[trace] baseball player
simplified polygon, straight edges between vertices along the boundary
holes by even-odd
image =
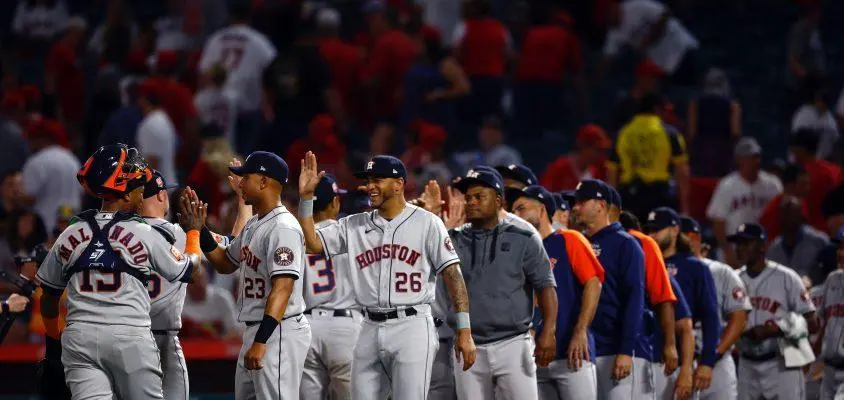
[[[694,343],[692,315],[678,282],[672,277],[667,276],[667,270],[665,275],[668,279],[671,290],[677,300],[673,304],[669,314],[674,320],[672,328],[679,340],[679,346],[664,331],[662,317],[660,317],[660,324],[654,324],[648,313],[644,316],[653,327],[653,333],[649,340],[653,350],[651,354],[651,368],[653,376],[655,398],[684,399],[692,396],[693,381]],[[622,211],[619,216],[619,221],[626,230],[638,240],[646,255],[646,275],[648,271],[648,253],[654,253],[652,260],[658,260],[655,264],[666,271],[659,246],[654,239],[642,233],[642,228],[637,217],[629,211]],[[665,354],[673,355],[678,353],[679,348],[679,371],[677,363],[670,367],[666,361]],[[650,297],[648,286],[655,287],[646,277],[646,292]],[[666,340],[672,341],[673,347],[664,345]],[[620,202],[620,198],[613,193],[615,200]],[[659,353],[656,349],[663,349]]]
[[[353,288],[349,278],[350,270],[348,256],[344,254],[328,259],[323,254],[308,254],[303,286],[306,309],[305,313],[310,320],[313,332],[309,351],[305,361],[305,367],[300,392],[300,399],[326,399],[329,393],[331,399],[351,399],[350,385],[353,350],[358,337],[362,315],[356,305]],[[321,178],[314,192],[314,219],[317,229],[336,224],[336,219],[340,211],[340,194],[346,194],[345,190],[339,188],[334,177],[329,173]]]
[[[781,358],[777,338],[783,335],[775,321],[782,318],[787,318],[790,313],[802,314],[807,322],[809,333],[815,333],[818,329],[815,317],[815,308],[799,276],[789,268],[765,259],[764,245],[766,238],[765,231],[759,224],[740,224],[736,232],[728,237],[729,241],[735,244],[737,258],[744,266],[740,269],[739,274],[747,289],[752,308],[749,314],[747,327],[738,343],[740,354],[738,370],[738,399],[757,399],[761,397],[776,399],[805,399],[803,368],[786,368]]]
[[[825,365],[821,387],[821,400],[837,400],[836,391],[844,387],[844,268],[844,230],[840,230],[833,240],[838,248],[837,254],[839,269],[831,273],[825,281],[822,301],[819,311],[823,324],[818,340],[822,343],[821,356]]]
[[[200,273],[198,251],[198,233],[188,229],[185,254],[166,241],[135,213],[143,199],[143,186],[147,179],[147,164],[136,149],[121,144],[100,147],[87,161],[76,177],[89,193],[103,200],[101,211],[89,210],[79,215],[59,237],[36,274],[42,288],[41,309],[47,331],[47,361],[55,369],[59,356],[64,367],[67,384],[74,398],[99,399],[126,398],[162,399],[162,375],[156,343],[150,330],[150,300],[146,285],[150,272],[154,271],[170,282],[189,282]],[[61,334],[57,321],[59,297],[66,287],[68,291],[68,325]]]
[[[596,344],[596,363],[599,399],[652,399],[652,384],[649,374],[649,361],[634,353],[637,338],[643,334],[644,296],[644,255],[636,239],[626,233],[618,222],[610,223],[608,211],[609,207],[610,189],[604,182],[597,180],[584,180],[578,186],[575,193],[577,200],[572,212],[577,215],[578,223],[583,225],[594,251],[605,271],[605,279],[592,328]]]
[[[537,336],[536,345],[529,331],[533,314],[534,294],[536,294],[544,321],[556,327],[557,305],[554,278],[550,269],[550,263],[539,236],[532,231],[521,229],[514,225],[501,222],[499,211],[504,203],[504,184],[498,175],[486,170],[471,170],[454,186],[465,193],[467,225],[448,231],[459,256],[466,261],[463,267],[471,303],[475,304],[473,337],[478,346],[478,356],[475,364],[470,371],[455,371],[457,399],[491,398],[495,397],[504,398],[537,398],[536,365],[544,366],[553,360],[556,354],[555,329],[546,329]]]
[[[382,399],[390,392],[395,399],[427,399],[433,359],[439,344],[429,304],[434,301],[437,275],[442,274],[456,313],[456,350],[466,371],[474,364],[475,350],[469,322],[469,301],[455,249],[442,222],[438,216],[405,202],[406,169],[401,161],[391,156],[381,155],[373,157],[356,176],[367,180],[366,186],[374,211],[350,215],[339,220],[338,224],[316,229],[313,220],[313,197],[315,189],[323,172],[318,172],[316,156],[309,151],[302,163],[299,187],[301,201],[299,211],[308,251],[314,254],[324,254],[328,259],[348,253],[351,272],[350,277],[358,304],[364,309],[365,316],[354,352],[352,368],[352,397],[356,399]]]
[[[555,201],[556,208],[552,216],[552,229],[555,231],[561,229],[568,229],[567,226],[569,220],[570,210],[570,205],[567,200],[563,197],[562,193],[552,193]]]
[[[683,292],[692,314],[693,321],[701,326],[702,333],[700,340],[702,344],[695,350],[699,360],[694,375],[694,390],[698,392],[706,390],[710,386],[713,367],[722,354],[716,354],[717,345],[721,324],[717,306],[716,287],[710,269],[693,254],[687,237],[680,235],[680,216],[670,207],[659,207],[648,213],[648,220],[645,226],[651,237],[657,241],[663,254],[669,274],[675,277]]]
[[[185,360],[179,340],[178,335],[182,325],[181,315],[185,300],[187,283],[179,282],[171,283],[157,274],[151,274],[147,283],[148,290],[151,301],[150,309],[151,329],[159,349],[163,378],[164,398],[169,399],[188,399],[189,391],[189,383]],[[177,249],[184,249],[186,241],[185,233],[179,225],[171,223],[165,219],[169,211],[170,201],[168,191],[176,186],[168,186],[160,172],[152,170],[143,190],[143,201],[138,213],[169,243]]]
[[[282,187],[287,181],[288,168],[285,161],[273,153],[258,151],[249,155],[242,166],[230,167],[231,172],[241,177],[239,184],[241,195],[246,204],[251,206],[255,215],[248,220],[242,230],[227,246],[219,244],[207,228],[201,226],[200,243],[202,250],[217,272],[224,274],[240,271],[239,287],[243,290],[238,297],[238,320],[246,324],[235,379],[235,398],[240,399],[298,399],[304,364],[311,340],[311,328],[303,313],[305,309],[301,277],[305,267],[305,252],[302,232],[297,221],[280,202]],[[182,202],[196,202],[194,191],[187,190]]]
[[[501,176],[504,184],[506,201],[505,208],[508,212],[512,210],[512,202],[511,198],[519,197],[519,192],[524,188],[528,186],[538,184],[538,180],[534,172],[526,166],[521,164],[511,164],[509,165],[500,165],[493,167]]]
[[[654,333],[661,336],[643,335],[637,343],[637,354],[648,357],[653,363],[659,365],[651,366],[654,377],[657,377],[659,370],[663,370],[663,376],[669,376],[677,369],[679,360],[677,350],[675,329],[677,322],[683,319],[676,316],[674,308],[678,298],[674,292],[672,283],[667,272],[661,252],[657,243],[650,237],[642,232],[638,218],[629,211],[622,211],[622,202],[620,194],[613,188],[609,186],[609,217],[611,222],[620,222],[625,231],[636,239],[643,251],[644,257],[644,279],[646,298],[646,311],[644,316],[649,325],[653,322],[653,316],[656,315],[660,330]],[[691,384],[691,377],[681,373],[678,380],[678,385],[683,388]],[[653,342],[662,343],[662,346],[653,346]]]
[[[713,368],[711,384],[709,388],[699,393],[699,399],[704,400],[733,399],[738,397],[737,381],[735,363],[730,355],[731,350],[739,338],[746,325],[748,313],[751,309],[750,301],[746,295],[746,288],[738,274],[733,268],[725,264],[702,256],[700,227],[694,219],[686,216],[680,216],[680,233],[688,238],[693,253],[708,266],[715,282],[718,307],[720,311],[722,328],[716,352],[720,357]],[[698,337],[702,337],[702,332],[696,333]]]
[[[537,381],[540,399],[546,400],[559,399],[597,399],[597,385],[594,361],[594,338],[589,328],[599,301],[602,283],[604,279],[604,270],[596,258],[588,241],[581,233],[573,230],[553,230],[551,220],[558,207],[555,196],[539,185],[533,185],[524,189],[521,196],[514,199],[514,212],[537,228],[543,238],[543,245],[549,257],[557,286],[557,299],[565,307],[558,307],[557,324],[557,353],[554,360],[546,367],[540,367],[537,371]],[[535,318],[537,335],[542,335],[544,322]]]

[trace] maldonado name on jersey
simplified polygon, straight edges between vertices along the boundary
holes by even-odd
[[[133,243],[134,234],[120,226],[114,226],[111,231],[108,237],[109,240],[118,242],[125,246],[134,263],[139,264],[148,260],[149,256],[145,249],[141,240],[135,240]],[[91,240],[90,235],[86,234],[84,228],[79,228],[76,232],[68,236],[67,241],[62,243],[59,248],[59,256],[63,262],[68,262],[70,259],[74,250],[82,243],[86,243]],[[181,257],[181,254],[178,255],[174,254],[178,261]]]

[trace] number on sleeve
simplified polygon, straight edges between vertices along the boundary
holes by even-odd
[[[395,272],[395,293],[408,293],[408,282],[409,284],[409,290],[414,293],[421,292],[423,286],[422,283],[422,272],[414,272],[409,274],[404,272]]]
[[[331,260],[327,260],[323,254],[313,254],[308,256],[308,262],[309,268],[315,268],[319,277],[325,278],[324,282],[314,282],[312,285],[313,294],[318,294],[330,292],[336,287],[335,274],[333,268],[333,264]]]

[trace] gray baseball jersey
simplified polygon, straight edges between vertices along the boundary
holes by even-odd
[[[375,211],[355,214],[340,219],[337,223],[317,230],[325,252],[329,259],[338,255],[348,254],[350,266],[355,272],[350,275],[358,305],[369,308],[390,308],[435,302],[436,276],[443,268],[459,261],[444,225],[439,217],[421,208],[406,203],[404,210],[392,220],[386,220]]]
[[[238,297],[239,314],[237,319],[242,322],[262,321],[265,311],[266,301],[271,290],[271,278],[283,275],[292,276],[296,281],[288,302],[284,317],[300,314],[305,310],[304,300],[302,296],[302,282],[300,278],[304,269],[305,260],[304,237],[298,221],[284,206],[279,206],[261,217],[253,216],[246,223],[240,235],[232,239],[225,253],[232,262],[240,266],[240,286],[243,291]]]
[[[739,273],[742,280],[746,286],[752,309],[749,314],[746,329],[765,324],[773,324],[775,320],[785,317],[791,311],[802,315],[815,310],[808,292],[804,287],[802,280],[792,269],[768,260],[766,267],[757,277],[752,277],[748,274],[746,266],[742,268]],[[742,353],[757,357],[762,357],[774,353],[778,353],[778,345],[775,337],[760,341],[754,341],[743,337],[737,344]]]
[[[340,310],[355,307],[356,303],[354,295],[354,290],[350,278],[351,271],[348,267],[348,254],[339,254],[329,259],[323,254],[308,254],[303,283],[303,295],[307,309],[320,308]],[[325,220],[315,223],[318,230],[339,223],[335,220]]]
[[[728,265],[721,262],[706,258],[702,261],[710,268],[716,287],[717,293],[718,309],[720,310],[722,320],[725,326],[730,314],[737,311],[752,311],[752,306],[748,297],[745,285],[738,272]]]
[[[832,361],[840,365],[844,365],[844,270],[839,269],[829,274],[824,284],[824,289],[819,310],[822,317],[825,323],[823,344],[821,356],[822,359]]]
[[[68,289],[68,322],[85,322],[97,324],[150,327],[150,300],[147,288],[144,283],[124,272],[103,272],[95,270],[84,271],[67,276],[68,269],[75,263],[91,241],[93,231],[84,221],[76,221],[59,236],[37,274],[39,281],[46,286],[57,290]],[[190,278],[190,261],[179,249],[169,243],[146,222],[138,217],[116,223],[106,234],[109,240],[108,244],[95,243],[96,246],[110,245],[130,267],[147,276],[154,271],[171,283]],[[96,220],[101,227],[110,221],[114,213],[96,213]],[[103,255],[103,250],[96,250],[90,254],[93,262]]]
[[[180,330],[182,326],[181,314],[183,309],[186,292],[187,284],[182,282],[171,283],[157,275],[152,273],[147,283],[148,292],[151,300],[150,313],[152,330]],[[147,222],[162,233],[168,236],[176,248],[183,251],[186,244],[186,235],[180,226],[160,218],[144,217]]]

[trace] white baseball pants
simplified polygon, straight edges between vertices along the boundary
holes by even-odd
[[[772,360],[757,362],[742,357],[739,362],[738,371],[738,400],[756,400],[762,396],[771,399],[805,400],[805,381],[804,374],[801,368],[786,369],[783,360],[778,357]]]
[[[613,367],[616,356],[614,355],[596,357],[596,367],[598,382],[598,399],[603,400],[652,400],[654,395],[654,388],[653,375],[650,361],[641,358],[633,357],[632,373],[621,380],[616,380],[612,377]]]
[[[185,358],[178,337],[178,331],[171,331],[164,334],[153,334],[159,350],[163,375],[163,388],[164,398],[168,400],[189,400],[189,381]]]
[[[309,322],[303,314],[282,321],[266,343],[266,350],[263,360],[263,368],[259,370],[246,370],[244,362],[244,356],[251,346],[260,324],[247,327],[243,334],[243,344],[238,358],[235,381],[235,400],[295,400],[299,398],[299,389],[305,360],[311,340],[311,331]]]
[[[540,400],[565,400],[572,399],[597,400],[597,383],[596,368],[594,363],[588,361],[584,361],[580,369],[574,370],[569,368],[567,359],[560,359],[552,362],[546,367],[539,367],[537,370],[537,381]]]
[[[457,398],[461,400],[476,400],[493,399],[494,394],[503,399],[536,399],[538,395],[536,376],[536,366],[533,354],[535,345],[532,336],[528,332],[511,338],[484,345],[477,345],[477,354],[475,364],[468,371],[464,371],[456,365],[454,369]]]

